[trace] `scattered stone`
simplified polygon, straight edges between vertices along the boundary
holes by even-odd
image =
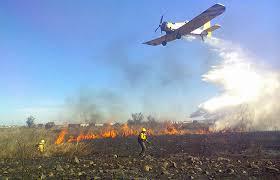
[[[171,165],[171,167],[176,168],[177,168],[177,164],[174,162],[172,162]]]
[[[229,174],[233,174],[235,171],[233,169],[229,168],[225,171]]]
[[[161,174],[167,175],[171,174],[166,170],[162,170]]]
[[[80,172],[79,171],[78,176],[82,176],[85,175],[85,172]]]
[[[270,167],[266,167],[266,169],[268,172],[275,173],[279,173],[279,169],[276,168],[272,166],[268,166]]]
[[[59,171],[64,171],[64,170],[61,165],[58,164],[56,167],[56,170]]]
[[[203,171],[200,167],[196,167],[196,169],[198,172],[202,172]]]
[[[260,169],[258,168],[260,167],[255,164],[254,163],[250,163],[249,167],[256,169]]]
[[[46,175],[45,175],[42,173],[40,177],[40,179],[46,179]]]
[[[145,165],[144,167],[144,171],[148,172],[148,171],[152,170],[152,167],[148,165]]]
[[[218,157],[217,161],[218,160],[219,161],[230,162],[230,159],[221,157]]]
[[[54,175],[53,172],[49,172],[48,176],[51,177],[55,176]]]
[[[163,164],[163,167],[166,169],[168,167],[169,163],[165,161]]]
[[[76,155],[74,158],[74,162],[77,164],[81,163],[80,162],[80,161]]]
[[[91,161],[88,163],[92,166],[95,164],[93,163],[95,162]]]

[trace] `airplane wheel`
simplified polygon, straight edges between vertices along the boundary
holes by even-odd
[[[162,44],[164,46],[166,46],[167,42],[165,41],[163,41]]]
[[[177,34],[176,37],[177,39],[181,39],[181,34]]]

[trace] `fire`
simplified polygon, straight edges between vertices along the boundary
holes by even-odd
[[[117,132],[114,130],[108,130],[110,131],[105,131],[101,136],[101,137],[106,138],[115,138],[117,136]]]
[[[166,135],[177,135],[181,134],[181,131],[177,129],[174,125],[170,124],[167,124],[166,128],[163,130],[163,134]]]
[[[58,137],[55,142],[55,144],[60,144],[64,142],[64,138],[67,133],[67,129],[63,129],[60,133]]]
[[[125,123],[125,124],[121,126],[121,132],[122,136],[126,137],[129,136],[137,135],[138,133],[138,132],[132,129]]]
[[[75,137],[73,136],[69,136],[67,141],[66,139],[65,141],[66,134],[68,134],[67,130],[63,129],[60,133],[56,141],[55,140],[55,144],[60,144],[64,142],[78,142],[88,140],[98,139],[105,138],[112,138],[121,137],[136,136],[139,134],[141,127],[136,126],[131,128],[128,124],[124,124],[119,127],[107,126],[97,130],[90,129],[84,130],[79,135]],[[209,133],[209,131],[201,129],[192,131],[188,130],[182,129],[180,125],[168,122],[163,124],[163,126],[154,129],[148,128],[147,133],[149,136],[170,135],[174,135],[193,134],[204,134]]]

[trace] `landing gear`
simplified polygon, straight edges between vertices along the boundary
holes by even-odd
[[[177,39],[181,39],[181,34],[178,33],[176,36]]]
[[[163,41],[162,44],[164,46],[166,46],[167,42],[165,41]]]

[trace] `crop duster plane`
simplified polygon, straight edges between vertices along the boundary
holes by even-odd
[[[216,17],[222,14],[225,10],[225,6],[224,6],[220,4],[216,4],[206,10],[199,15],[194,18],[190,21],[180,22],[175,23],[169,22],[163,22],[163,16],[161,16],[160,23],[158,27],[155,31],[155,32],[160,28],[162,33],[162,31],[166,32],[166,35],[160,37],[144,43],[142,44],[146,44],[150,45],[155,46],[162,44],[165,47],[167,43],[176,39],[181,39],[182,36],[192,36],[196,37],[197,36],[201,37],[204,42],[204,37],[211,37],[212,33],[212,32],[221,27],[220,25],[216,24],[212,26],[210,25],[210,21]]]

